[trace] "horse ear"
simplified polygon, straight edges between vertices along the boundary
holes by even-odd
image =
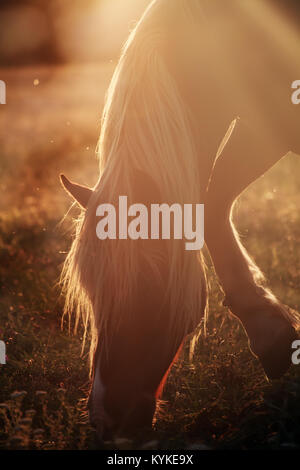
[[[61,182],[64,188],[76,201],[81,207],[85,209],[87,206],[90,198],[93,192],[92,190],[87,187],[71,182],[67,177],[62,174],[61,173],[60,178]]]

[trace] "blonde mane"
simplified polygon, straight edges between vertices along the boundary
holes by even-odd
[[[126,188],[128,199],[133,199],[134,171],[141,171],[151,178],[160,191],[161,203],[200,203],[199,170],[199,158],[190,126],[187,108],[179,92],[175,79],[169,70],[163,53],[168,33],[166,25],[171,14],[175,14],[184,22],[192,21],[199,6],[198,0],[154,0],[132,32],[124,47],[107,93],[98,148],[100,176],[86,210],[76,223],[76,235],[64,265],[62,279],[65,296],[65,314],[76,314],[75,331],[82,318],[86,334],[90,328],[92,338],[90,352],[92,359],[99,333],[105,340],[109,326],[110,333],[120,326],[126,312],[125,305],[129,305],[134,294],[139,273],[139,265],[134,241],[100,242],[96,236],[96,208],[101,202],[115,202],[120,194],[120,188]],[[202,254],[184,253],[180,244],[168,241],[168,251],[169,275],[167,293],[171,307],[170,335],[176,335],[176,331],[187,328],[191,321],[198,323],[199,313],[203,305],[202,288],[205,281]],[[144,256],[154,271],[159,261],[145,251]]]

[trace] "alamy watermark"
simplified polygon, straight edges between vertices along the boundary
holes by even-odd
[[[4,365],[5,363],[6,365],[6,345],[4,341],[0,341],[0,364]]]
[[[299,365],[300,363],[300,340],[294,340],[292,344],[292,349],[296,349],[295,350],[292,355],[292,363],[295,365]]]
[[[110,204],[102,204],[97,207],[96,216],[101,218],[96,227],[96,231],[97,237],[101,240],[111,239],[112,240],[119,239],[146,240],[171,239],[171,218],[173,218],[172,230],[174,239],[181,240],[186,239],[185,249],[189,251],[202,249],[204,245],[204,204],[184,204],[183,207],[179,204],[175,203],[171,205],[165,204],[151,204],[150,214],[148,214],[148,208],[143,204],[133,204],[128,207],[127,196],[119,196],[118,217],[117,221],[117,211],[114,205]],[[130,216],[131,220],[127,220]]]
[[[0,104],[6,104],[6,83],[2,80],[0,80]]]
[[[295,89],[295,90],[292,95],[291,99],[293,104],[298,105],[300,104],[300,80],[297,80],[293,82],[291,87],[293,88],[291,89]]]

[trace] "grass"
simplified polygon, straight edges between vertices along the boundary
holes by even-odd
[[[1,197],[0,206],[0,337],[7,344],[7,364],[0,367],[0,448],[51,449],[94,449],[97,445],[94,432],[86,420],[85,404],[89,386],[87,351],[81,356],[81,334],[70,336],[66,323],[61,330],[62,300],[57,284],[62,264],[72,238],[71,217],[77,213],[74,208],[62,226],[60,222],[70,204],[58,182],[58,174],[62,172],[82,183],[93,185],[97,174],[97,165],[94,156],[104,92],[112,72],[112,63],[97,67],[35,68],[0,70],[0,77],[7,82],[8,104],[0,110],[1,139],[0,144]],[[222,295],[214,274],[210,268],[211,297],[207,338],[201,335],[191,362],[188,344],[170,374],[156,418],[155,429],[148,447],[163,448],[261,449],[300,448],[300,367],[294,366],[283,379],[268,383],[260,365],[249,353],[246,336],[237,321],[229,316],[222,304]],[[245,193],[237,204],[234,216],[244,243],[265,274],[271,287],[284,303],[299,309],[300,243],[300,159],[290,154]],[[145,443],[144,435],[139,442],[120,441],[107,444],[108,448],[141,448]],[[32,84],[38,78],[39,85]]]

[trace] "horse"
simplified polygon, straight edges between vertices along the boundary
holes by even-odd
[[[153,0],[131,32],[122,52],[107,93],[97,150],[100,176],[93,189],[74,183],[61,174],[61,183],[82,209],[76,228],[76,235],[63,267],[62,282],[65,295],[65,314],[76,314],[76,326],[81,318],[86,330],[91,332],[90,360],[92,375],[92,385],[88,403],[90,419],[101,439],[134,435],[141,429],[151,429],[157,402],[168,374],[186,339],[207,317],[208,290],[203,252],[186,252],[182,240],[99,240],[96,235],[96,208],[103,203],[116,204],[120,195],[126,195],[129,203],[141,203],[148,207],[154,203],[205,203],[205,241],[224,294],[224,305],[240,321],[248,336],[250,350],[261,362],[268,378],[274,379],[284,374],[291,363],[291,344],[297,337],[298,313],[281,303],[267,286],[263,275],[240,241],[232,216],[235,201],[244,190],[290,151],[300,154],[299,109],[291,103],[291,84],[296,79],[300,56],[298,37],[282,15],[265,0],[219,2],[215,0]]]

